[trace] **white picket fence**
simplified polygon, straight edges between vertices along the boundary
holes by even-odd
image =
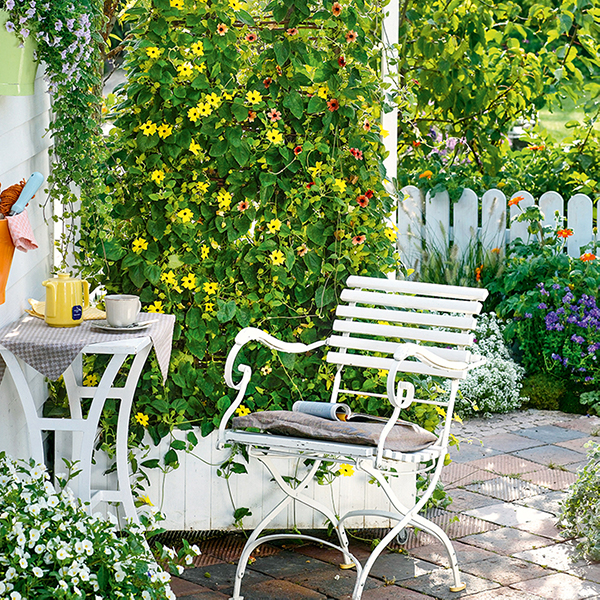
[[[473,190],[465,189],[458,202],[452,203],[447,192],[424,195],[416,186],[408,186],[402,189],[397,208],[391,218],[398,229],[397,235],[399,252],[403,262],[407,267],[414,268],[419,266],[423,248],[445,249],[451,241],[458,246],[458,257],[462,256],[476,239],[480,240],[483,247],[489,250],[497,248],[504,250],[506,244],[517,238],[528,241],[527,222],[518,222],[513,219],[526,207],[538,204],[544,216],[543,225],[554,226],[556,211],[561,216],[561,224],[573,231],[573,235],[567,238],[567,251],[571,257],[581,256],[581,248],[594,240],[593,228],[597,225],[594,221],[593,202],[586,194],[575,194],[566,203],[561,195],[552,191],[544,193],[537,202],[529,192],[523,191],[516,192],[511,198],[521,197],[519,204],[508,207],[509,200],[500,189],[487,190],[480,199]]]

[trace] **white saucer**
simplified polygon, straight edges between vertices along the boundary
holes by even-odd
[[[155,321],[141,322],[135,323],[129,326],[119,327],[110,326],[106,320],[94,322],[90,325],[95,328],[103,331],[114,332],[126,332],[137,331],[142,330],[150,326]]]

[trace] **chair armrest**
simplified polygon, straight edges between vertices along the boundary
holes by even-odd
[[[242,330],[238,333],[235,339],[235,344],[229,353],[226,361],[224,377],[228,386],[234,389],[239,389],[241,384],[235,384],[233,380],[233,366],[239,352],[245,344],[253,341],[257,341],[274,350],[289,353],[299,353],[308,352],[327,344],[327,340],[319,341],[309,345],[301,343],[291,343],[282,341],[259,329],[250,327]],[[243,365],[239,365],[237,370],[243,372]]]
[[[480,362],[476,365],[472,365],[472,361],[467,362],[444,359],[428,349],[426,347],[411,343],[406,343],[400,345],[394,354],[394,359],[399,362],[404,361],[407,357],[412,356],[429,365],[430,366],[451,371],[464,371],[484,363]],[[479,359],[483,357],[473,357]]]

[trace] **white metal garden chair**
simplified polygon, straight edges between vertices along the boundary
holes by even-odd
[[[465,377],[469,369],[483,363],[481,357],[473,356],[468,349],[473,341],[472,331],[488,290],[364,277],[350,276],[341,295],[342,304],[337,307],[332,336],[310,345],[283,342],[256,328],[245,328],[238,334],[225,366],[225,380],[228,386],[239,391],[237,397],[222,419],[218,434],[219,448],[234,444],[245,445],[250,455],[263,463],[286,495],[263,519],[248,539],[238,564],[232,600],[242,600],[241,584],[251,553],[260,544],[278,539],[300,538],[316,541],[338,549],[344,557],[343,567],[357,566],[357,578],[352,598],[359,600],[374,562],[389,543],[409,525],[431,534],[443,543],[449,556],[453,579],[450,590],[457,592],[464,589],[452,544],[444,531],[419,513],[435,489],[446,457],[453,411],[459,380]],[[387,398],[393,407],[393,412],[383,430],[376,446],[228,429],[227,424],[243,400],[252,372],[250,365],[234,365],[240,349],[249,342],[259,342],[274,350],[291,353],[307,352],[326,345],[330,347],[325,360],[338,366],[329,402],[336,403],[341,396],[363,395]],[[389,499],[394,511],[382,511],[373,506],[351,511],[337,518],[332,509],[303,494],[323,461],[351,464],[376,480]],[[424,450],[400,452],[386,448],[386,439],[403,409],[420,402],[443,406],[445,416],[435,442]],[[338,533],[339,545],[301,534],[280,533],[261,535],[271,521],[294,499],[326,515]],[[378,516],[394,520],[396,524],[375,548],[363,567],[349,551],[344,522],[350,517]],[[385,477],[400,463],[411,463],[422,472],[429,471],[429,483],[414,505],[406,506],[399,500]],[[343,388],[345,366],[368,369],[387,370],[387,394],[380,394]],[[450,380],[450,390],[446,401],[420,400],[414,397],[414,385],[400,378],[407,373],[444,378]],[[281,456],[314,459],[314,463],[300,483],[292,487],[279,472],[272,458]],[[234,370],[243,375],[237,384],[233,378]]]

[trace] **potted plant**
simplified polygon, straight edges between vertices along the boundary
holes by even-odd
[[[32,95],[34,91],[34,85],[38,64],[36,58],[36,45],[28,30],[20,29],[20,39],[16,32],[16,27],[8,11],[0,8],[0,55],[2,59],[0,63],[0,95],[8,95],[17,96]],[[14,5],[14,0],[8,0],[4,3],[0,1],[0,7],[9,8]]]

